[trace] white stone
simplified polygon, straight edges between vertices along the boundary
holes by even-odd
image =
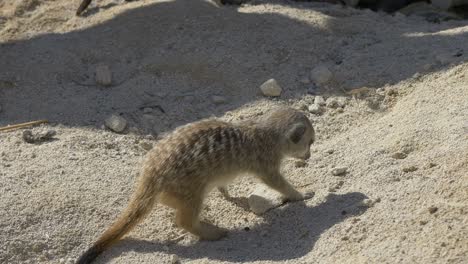
[[[260,86],[260,88],[263,94],[266,96],[276,97],[281,95],[282,89],[279,85],[275,79],[269,79]]]
[[[331,172],[334,176],[341,176],[345,174],[346,174],[347,170],[347,167],[336,167],[332,169]]]
[[[112,81],[112,74],[109,67],[106,65],[98,65],[96,68],[95,79],[96,77],[96,83],[100,85],[107,86],[111,85]]]
[[[119,133],[124,131],[127,125],[127,121],[122,117],[115,115],[111,115],[110,117],[105,120],[105,125],[111,130],[115,132]]]
[[[258,215],[260,215],[264,213],[270,209],[274,208],[282,204],[283,200],[281,194],[273,190],[262,184],[258,184],[255,189],[250,195],[248,199],[248,203],[251,211]]]
[[[320,85],[324,84],[328,82],[332,79],[333,75],[331,71],[325,66],[319,66],[315,68],[314,68],[311,73],[311,78],[315,83]]]
[[[326,103],[326,102],[322,96],[316,96],[314,99],[314,104],[321,106],[325,105]]]
[[[316,114],[317,115],[322,113],[322,108],[321,106],[316,104],[313,104],[308,107],[308,111],[313,114]]]

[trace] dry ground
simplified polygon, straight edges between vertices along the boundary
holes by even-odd
[[[0,263],[66,263],[74,261],[116,217],[126,204],[147,144],[154,142],[152,135],[169,131],[179,125],[213,115],[229,120],[254,117],[268,111],[273,104],[286,104],[303,109],[313,103],[314,95],[346,98],[346,106],[341,110],[329,108],[321,115],[310,114],[317,131],[317,143],[312,147],[313,155],[305,167],[297,168],[292,161],[285,161],[284,172],[289,180],[303,190],[315,190],[316,196],[304,204],[296,203],[271,211],[261,217],[222,199],[218,193],[212,194],[203,213],[205,218],[232,230],[227,238],[217,242],[199,242],[173,226],[171,210],[160,206],[123,241],[103,254],[96,263],[169,263],[171,254],[175,254],[186,263],[468,263],[468,21],[454,21],[432,24],[417,17],[393,16],[320,3],[301,3],[285,1],[259,1],[240,7],[217,7],[211,3],[198,0],[157,1],[143,0],[128,3],[115,0],[94,1],[86,17],[74,17],[79,0],[1,0],[0,8],[0,126],[38,119],[48,119],[52,123],[33,130],[57,130],[56,139],[42,144],[27,144],[21,138],[22,130],[0,133]],[[106,130],[101,126],[110,114],[119,114],[129,121],[129,130],[120,135]],[[259,92],[259,84],[274,77],[284,89],[279,99],[264,98]],[[325,85],[313,85],[307,78],[316,65],[324,65],[332,71],[333,79]],[[113,74],[113,84],[110,88],[95,85],[94,72],[97,65],[108,64]],[[230,187],[234,195],[245,198],[253,188],[251,177],[244,177]],[[329,170],[336,166],[347,166],[349,172],[343,177],[332,176]],[[347,91],[365,87],[370,88],[355,96],[346,95]],[[406,154],[405,160],[392,158],[397,151]],[[212,101],[214,95],[225,97],[225,102]]]

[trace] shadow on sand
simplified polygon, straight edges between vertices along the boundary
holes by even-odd
[[[122,252],[131,251],[147,253],[165,251],[165,246],[169,246],[167,253],[175,254],[181,258],[196,259],[206,258],[225,261],[240,262],[266,260],[279,261],[299,258],[310,252],[321,235],[333,226],[342,222],[347,218],[363,214],[368,208],[360,205],[361,201],[368,197],[358,191],[341,195],[329,194],[324,202],[312,207],[305,206],[303,202],[293,203],[271,211],[264,215],[265,223],[256,226],[250,227],[249,231],[243,230],[231,230],[228,236],[221,241],[211,242],[202,241],[186,246],[155,241],[148,241],[132,239],[125,239],[102,255],[97,262],[107,262],[119,256]]]

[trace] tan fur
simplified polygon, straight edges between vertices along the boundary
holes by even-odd
[[[199,214],[205,197],[213,188],[217,188],[226,196],[230,195],[224,187],[241,173],[254,175],[266,184],[279,192],[288,200],[292,201],[302,199],[303,195],[287,182],[280,172],[280,161],[287,156],[306,159],[310,156],[310,145],[314,140],[314,131],[310,122],[303,113],[286,107],[281,107],[257,119],[235,124],[213,119],[201,121],[182,126],[159,141],[147,155],[134,193],[127,208],[118,219],[78,261],[79,264],[89,263],[103,251],[122,237],[149,213],[157,201],[176,210],[176,225],[205,240],[217,240],[226,235],[226,231],[208,223],[199,220]]]

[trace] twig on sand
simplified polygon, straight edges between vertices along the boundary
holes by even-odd
[[[48,120],[37,120],[35,121],[34,121],[23,123],[13,125],[9,125],[4,127],[0,127],[0,131],[4,131],[16,129],[25,127],[37,125],[45,123],[48,123]]]

